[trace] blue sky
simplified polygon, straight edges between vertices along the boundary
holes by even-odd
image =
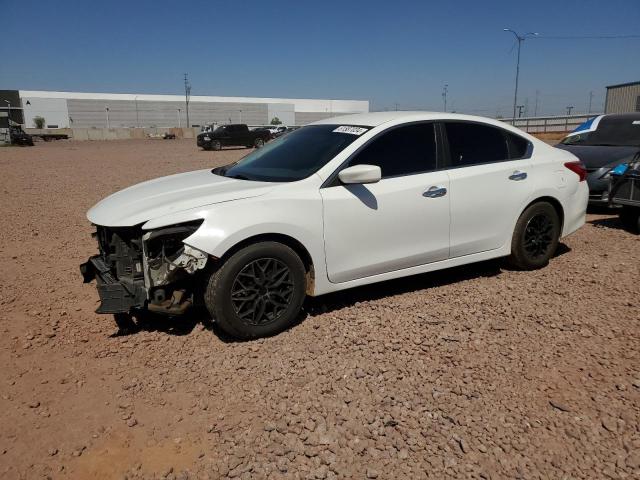
[[[442,85],[449,84],[448,109],[488,115],[510,115],[515,69],[514,38],[501,30],[506,26],[522,32],[535,31],[543,35],[640,34],[640,1],[636,0],[438,1],[283,0],[171,1],[58,1],[0,0],[3,33],[0,42],[0,88],[135,93],[182,93],[182,73],[189,72],[193,95],[251,96],[370,99],[372,110],[422,108],[442,110]],[[539,39],[526,40],[522,51],[520,104],[528,99],[529,113],[533,114],[536,90],[539,94],[538,114],[561,114],[567,105],[575,105],[574,113],[587,110],[590,90],[594,92],[593,109],[602,108],[606,85],[640,80],[640,38],[607,40],[589,39]]]

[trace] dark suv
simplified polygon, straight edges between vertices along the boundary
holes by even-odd
[[[260,131],[249,131],[247,124],[229,124],[218,127],[215,131],[203,132],[197,136],[197,145],[205,150],[219,150],[225,146],[243,146],[249,148],[260,148],[269,140],[270,136],[268,132]]]

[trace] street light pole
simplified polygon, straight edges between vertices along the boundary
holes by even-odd
[[[8,121],[8,126],[10,129],[11,125],[11,105],[10,101],[6,100],[4,100],[8,105],[7,117]]]
[[[443,111],[446,112],[447,110],[447,98],[448,88],[448,84],[445,84],[443,88],[442,97],[443,97],[444,109]]]
[[[185,72],[184,77],[185,95],[186,115],[186,119],[187,123],[186,127],[189,128],[190,124],[189,119],[189,104],[190,98],[191,86],[188,80],[188,74],[186,73]]]
[[[504,28],[503,31],[510,32],[514,35],[518,43],[517,52],[517,60],[516,69],[515,86],[513,108],[513,119],[512,123],[515,124],[516,112],[517,99],[519,78],[519,70],[521,51],[521,46],[523,41],[530,36],[535,36],[539,33],[531,32],[527,33],[523,35],[519,35],[518,33],[513,30],[508,28]]]
[[[105,108],[106,115],[106,119],[107,129],[110,129],[109,111],[109,107],[107,105]]]

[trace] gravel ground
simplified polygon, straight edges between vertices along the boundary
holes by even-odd
[[[587,226],[565,240],[549,267],[535,272],[510,272],[494,261],[352,290],[307,301],[307,319],[274,338],[242,343],[227,340],[200,314],[142,324],[138,333],[119,335],[111,317],[93,313],[97,305],[95,286],[82,284],[77,266],[97,249],[84,212],[109,192],[157,176],[223,164],[244,155],[247,150],[199,151],[192,141],[39,142],[34,148],[0,148],[3,224],[0,234],[0,477],[4,479],[61,478],[444,478],[640,478],[640,247],[640,238],[622,230],[615,216],[589,215]]]

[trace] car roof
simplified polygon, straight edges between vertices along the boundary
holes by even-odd
[[[461,114],[441,112],[419,111],[388,111],[383,112],[373,112],[332,117],[314,122],[310,125],[331,124],[338,124],[357,125],[375,127],[393,121],[407,121],[405,122],[424,120],[447,120],[472,121],[486,123],[516,131],[521,134],[523,132],[510,126],[506,123],[501,121],[485,117]]]

